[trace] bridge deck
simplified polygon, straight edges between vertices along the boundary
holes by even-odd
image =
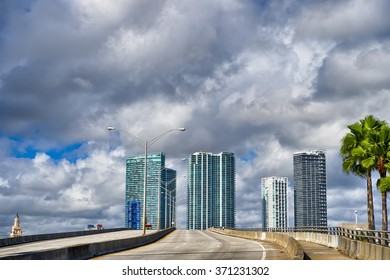
[[[125,260],[265,260],[285,260],[289,258],[287,254],[282,247],[271,242],[245,239],[214,233],[209,231],[193,230],[176,230],[164,238],[157,242],[149,245],[133,249],[110,254],[96,258],[96,259]]]
[[[104,233],[88,236],[84,236],[51,240],[23,244],[4,247],[0,247],[0,258],[11,256],[16,256],[26,254],[33,252],[51,250],[64,247],[70,247],[83,244],[88,244],[96,242],[112,240],[133,237],[142,235],[141,231],[118,231],[120,232]],[[350,258],[336,249],[310,242],[298,240],[301,244],[307,258],[313,260],[352,260]],[[224,240],[219,240],[221,237],[216,237],[214,235],[207,238],[211,240],[213,254],[212,255],[202,256],[206,252],[201,252],[202,254],[195,254],[199,258],[214,258],[218,256],[222,259],[221,255],[225,256],[226,252],[221,253],[216,250],[225,242],[229,253],[230,258],[242,258],[242,256],[234,252],[232,245],[228,245],[231,241],[227,243]],[[190,232],[180,230],[160,243],[167,243],[166,240],[179,234],[185,240],[175,240],[178,242],[168,242],[168,248],[170,250],[177,248],[173,244],[179,244],[176,246],[182,246],[186,240],[190,242],[198,250],[206,245],[203,239],[199,244],[194,236],[193,240],[187,236]],[[272,256],[276,253],[280,253],[281,250],[267,248],[267,259],[287,259],[286,256]],[[182,258],[186,259],[190,254],[177,254],[180,252],[173,252],[176,254],[172,254],[173,258]],[[238,253],[242,250],[242,243],[235,249],[239,248]],[[206,238],[205,234],[212,234],[204,232],[201,237]],[[269,246],[264,243],[265,248]],[[188,244],[183,247],[190,247]],[[157,254],[157,258],[162,257]],[[157,251],[153,250],[155,255]],[[248,254],[250,250],[244,253]],[[168,258],[165,255],[163,259]],[[158,250],[157,252],[164,252]],[[124,258],[122,256],[118,258]],[[193,234],[197,232],[192,232]],[[217,238],[218,240],[213,240]],[[132,252],[137,252],[136,250]]]
[[[0,247],[0,258],[14,255],[18,255],[30,253],[40,251],[44,251],[62,248],[75,246],[79,245],[105,241],[128,238],[142,235],[142,231],[136,230],[132,231],[126,230],[121,231],[83,236],[57,239],[41,241],[34,242],[8,246],[4,247]],[[147,231],[151,233],[156,231]]]

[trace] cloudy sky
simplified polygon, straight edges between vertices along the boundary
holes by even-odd
[[[89,223],[102,223],[106,227],[122,227],[124,222],[125,157],[143,153],[143,147],[124,133],[108,133],[107,126],[119,127],[145,140],[150,139],[171,128],[186,127],[186,132],[169,134],[151,147],[153,152],[164,151],[169,163],[198,151],[217,153],[224,151],[234,152],[237,160],[237,227],[261,227],[260,194],[260,177],[287,176],[290,181],[290,219],[292,223],[292,156],[295,151],[324,148],[327,152],[328,216],[329,225],[355,221],[355,209],[361,222],[367,221],[366,208],[365,180],[342,174],[338,150],[347,125],[371,114],[390,122],[390,19],[388,15],[390,2],[385,0],[272,1],[260,0],[160,0],[2,0],[0,7],[0,236],[10,232],[14,216],[19,213],[25,234],[77,230],[81,230]],[[185,178],[180,177],[178,184],[178,227],[185,227]],[[376,223],[380,223],[380,197],[375,189]],[[176,162],[170,167],[177,168],[179,176],[186,175],[185,163]]]

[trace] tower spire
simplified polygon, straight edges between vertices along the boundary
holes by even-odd
[[[17,213],[14,219],[14,223],[12,227],[11,234],[10,232],[10,237],[17,237],[22,235],[22,229],[20,223],[20,219],[18,213]]]

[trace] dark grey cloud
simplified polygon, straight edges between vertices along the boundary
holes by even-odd
[[[351,0],[347,1],[317,1],[311,4],[300,5],[299,9],[299,13],[296,18],[296,39],[309,40],[312,38],[319,40],[333,40],[338,43],[348,41],[353,41],[357,44],[369,40],[382,40],[389,37],[390,33],[389,23],[389,19],[386,15],[387,11],[390,7],[388,1],[383,0],[373,1],[369,3],[362,0]]]
[[[314,98],[324,100],[358,98],[366,98],[381,94],[383,90],[388,90],[390,87],[389,76],[385,71],[390,65],[390,46],[386,40],[383,45],[370,44],[362,48],[354,48],[347,50],[336,50],[330,53],[319,70],[316,86],[317,86]]]
[[[0,50],[2,57],[7,57],[1,77],[1,114],[12,121],[7,124],[2,124],[3,130],[15,134],[25,133],[32,130],[52,131],[56,136],[61,131],[69,131],[80,118],[88,121],[99,115],[136,102],[142,98],[152,98],[156,95],[167,95],[176,98],[190,97],[201,88],[204,79],[210,76],[221,63],[228,62],[245,47],[250,38],[253,15],[248,7],[226,8],[211,4],[207,12],[203,12],[203,6],[189,2],[178,5],[163,1],[149,9],[148,2],[138,1],[131,5],[122,3],[124,10],[120,14],[121,21],[106,17],[101,20],[95,17],[104,11],[92,6],[90,10],[81,4],[46,1],[36,1],[27,17],[23,14],[9,20],[5,44]],[[10,125],[13,120],[19,125]],[[60,129],[56,129],[53,123],[57,124]]]
[[[337,150],[348,125],[370,113],[389,120],[390,114],[383,105],[389,103],[389,78],[387,72],[390,62],[388,16],[384,16],[389,4],[385,1],[207,1],[119,1],[115,4],[99,1],[58,1],[38,0],[34,1],[0,1],[0,110],[0,131],[0,216],[8,222],[19,209],[30,232],[38,231],[33,222],[47,219],[46,231],[58,229],[79,229],[98,220],[110,226],[123,226],[124,157],[143,153],[143,146],[124,133],[108,133],[106,127],[111,125],[119,127],[147,140],[172,127],[187,127],[187,132],[167,136],[152,147],[150,151],[164,151],[169,159],[179,158],[201,150],[216,153],[223,151],[235,152],[237,159],[237,223],[241,228],[261,223],[260,177],[288,176],[292,191],[292,153],[298,150],[324,148],[328,153],[329,216],[333,224],[348,218],[347,212],[364,208],[364,180],[342,174]],[[52,155],[52,151],[64,151],[76,143],[81,145],[58,158]],[[185,218],[185,198],[178,205]],[[186,174],[185,166],[178,165],[178,174]],[[31,208],[19,206],[26,201]],[[1,231],[10,230],[1,223]]]
[[[4,0],[0,2],[0,33],[1,35],[1,30],[5,28],[7,24],[7,23],[10,19],[12,17],[16,14],[23,14],[27,13],[31,11],[31,7],[34,1],[35,0]]]

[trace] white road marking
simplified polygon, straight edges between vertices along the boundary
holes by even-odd
[[[265,260],[266,256],[266,250],[264,246],[260,243],[258,243],[261,247],[263,251],[263,254],[261,260]]]

